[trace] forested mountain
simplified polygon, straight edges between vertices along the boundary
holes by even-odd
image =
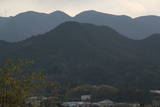
[[[91,84],[96,85],[105,84],[112,85],[116,87],[126,87],[151,89],[155,89],[160,88],[159,83],[160,71],[160,53],[159,49],[160,43],[160,34],[153,35],[148,38],[141,40],[131,40],[120,34],[111,28],[106,26],[98,26],[90,24],[83,24],[76,22],[67,22],[60,25],[53,30],[49,31],[48,33],[32,37],[23,41],[15,43],[8,43],[0,40],[0,49],[2,53],[0,53],[0,58],[2,62],[5,58],[12,59],[16,59],[18,58],[32,60],[34,61],[33,68],[34,71],[41,71],[45,72],[49,75],[48,79],[56,80],[64,84]]]
[[[134,18],[128,17],[130,16],[120,15],[113,15],[99,12],[95,11],[85,11],[79,14],[74,17],[71,17],[63,12],[59,11],[55,11],[55,12],[49,14],[33,12],[34,11],[31,11],[27,12],[21,13],[13,17],[1,17],[0,20],[0,40],[4,40],[12,42],[23,40],[30,37],[34,35],[41,34],[45,33],[63,23],[63,22],[70,21],[70,20],[85,23],[89,23],[99,25],[106,25],[114,29],[118,32],[129,38],[134,39],[143,39],[151,35],[156,33],[160,33],[160,17],[158,16],[145,16]]]

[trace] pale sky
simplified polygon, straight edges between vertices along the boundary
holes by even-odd
[[[57,10],[61,10],[72,16],[86,10],[95,10],[106,13],[122,15],[122,14],[127,15],[134,17],[146,15],[156,15],[160,16],[160,0],[0,0],[0,16],[13,16],[19,13],[27,11],[33,11],[49,13]]]

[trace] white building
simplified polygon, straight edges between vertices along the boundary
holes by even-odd
[[[104,107],[112,107],[114,104],[114,102],[110,100],[105,100],[101,101],[97,103],[99,105],[97,106]]]
[[[91,103],[83,102],[64,102],[62,105],[65,107],[90,107]]]
[[[91,101],[91,95],[82,95],[81,97],[81,101]]]

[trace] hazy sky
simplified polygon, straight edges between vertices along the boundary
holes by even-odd
[[[18,13],[26,11],[32,10],[40,12],[44,12],[48,13],[52,12],[56,10],[61,10],[73,16],[78,13],[85,10],[95,10],[107,13],[118,14],[125,14],[133,17],[145,15],[160,15],[160,0],[0,0],[0,16],[12,16]]]

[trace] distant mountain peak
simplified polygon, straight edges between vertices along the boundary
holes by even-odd
[[[69,15],[62,11],[59,10],[55,11],[49,14],[51,15],[55,15],[59,16],[64,15],[62,16],[67,16],[71,17]]]
[[[148,19],[160,18],[160,16],[150,15],[146,16],[143,16],[137,17],[134,19],[141,18],[150,18]]]
[[[88,15],[99,15],[99,14],[103,15],[107,15],[116,16],[111,14],[110,14],[97,11],[93,10],[86,10],[88,11],[84,11],[76,15],[75,17],[83,16]]]
[[[66,13],[60,10],[57,10],[51,13],[50,14],[54,13],[55,15],[55,13],[59,14],[59,13],[63,14],[67,14]]]
[[[78,14],[85,13],[102,13],[104,12],[100,12],[95,10],[88,10],[84,11]]]
[[[43,13],[32,11],[26,11],[28,12],[24,12],[17,15],[15,17],[23,16],[24,17],[36,15],[45,15],[45,13]]]
[[[159,23],[160,16],[148,15],[150,16],[144,16],[133,18],[136,20],[142,22],[150,22],[151,24],[156,23],[158,23],[159,25],[160,21]]]
[[[99,13],[98,11],[94,10],[87,10],[80,13],[96,13],[94,12]]]
[[[84,11],[76,15],[75,18],[78,17],[83,17],[90,16],[103,17],[117,17],[127,19],[131,20],[129,19],[134,19],[132,17],[125,15],[117,15],[106,13],[101,12],[93,10],[86,10],[88,11]]]
[[[55,28],[59,25],[67,21],[76,21],[82,23],[88,23],[98,25],[103,25],[108,26],[114,29],[121,34],[131,39],[137,39],[135,40],[143,39],[147,37],[152,34],[159,33],[160,33],[160,16],[153,16],[153,15],[134,18],[130,17],[126,15],[114,15],[101,12],[93,10],[90,10],[84,11],[80,13],[73,17],[69,16],[69,15],[62,11],[58,10],[48,14],[45,13],[41,13],[33,11],[29,11],[21,13],[13,17],[0,17],[0,40],[4,40],[13,42],[23,40],[33,35],[42,34],[47,32]]]

